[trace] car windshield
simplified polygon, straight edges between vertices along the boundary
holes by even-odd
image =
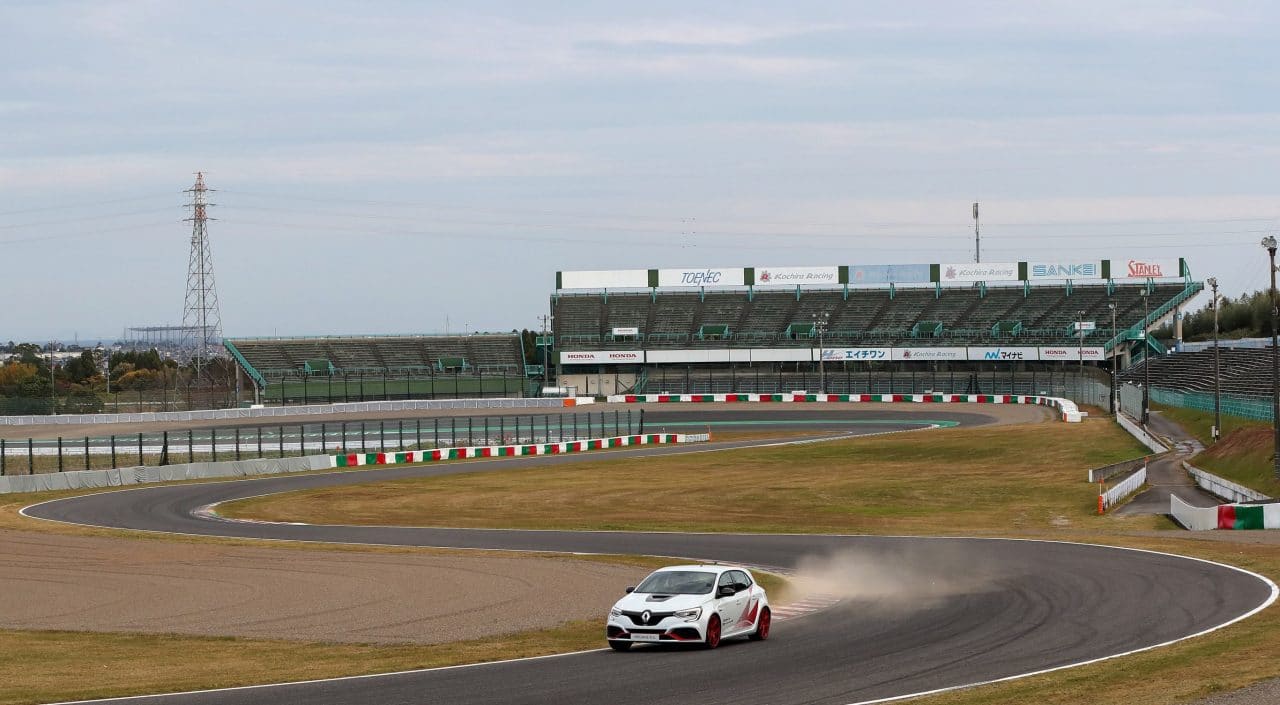
[[[638,586],[635,591],[640,593],[661,594],[706,594],[712,591],[716,577],[715,573],[699,571],[663,571],[653,573]]]

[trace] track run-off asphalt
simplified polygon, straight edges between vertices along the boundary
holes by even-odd
[[[39,504],[22,510],[30,517],[92,526],[183,534],[274,540],[575,553],[641,554],[733,562],[815,574],[844,599],[823,611],[778,622],[767,642],[730,641],[713,651],[640,647],[625,654],[602,650],[524,660],[339,679],[121,699],[112,702],[174,705],[262,703],[324,705],[449,703],[463,705],[507,703],[647,703],[732,702],[738,705],[776,705],[873,703],[1059,669],[1155,647],[1211,631],[1248,616],[1276,600],[1276,586],[1263,577],[1225,565],[1161,553],[1082,544],[1007,539],[814,535],[540,531],[277,524],[222,521],[203,509],[226,501],[279,492],[390,480],[640,456],[700,453],[760,445],[758,440],[683,447],[648,447],[576,456],[543,456],[194,484],[158,486],[93,494]],[[648,412],[650,427],[711,421],[724,428],[780,418],[826,432],[853,435],[920,428],[934,421],[976,426],[998,421],[981,407],[932,406],[915,411],[834,407],[778,413],[763,409],[677,409]]]

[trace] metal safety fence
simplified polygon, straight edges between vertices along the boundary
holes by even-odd
[[[377,453],[452,447],[547,443],[643,433],[643,412],[621,409],[612,411],[482,416],[442,416],[384,420],[194,428],[180,430],[76,437],[0,439],[0,476],[216,461],[273,458],[344,452]]]

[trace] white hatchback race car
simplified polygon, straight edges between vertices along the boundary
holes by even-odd
[[[627,595],[611,608],[607,622],[606,637],[611,648],[623,652],[636,643],[700,644],[706,648],[716,648],[722,639],[744,635],[753,640],[765,640],[770,632],[771,612],[765,590],[757,584],[748,570],[739,566],[716,565],[684,565],[662,568],[652,573],[635,588],[627,587]]]

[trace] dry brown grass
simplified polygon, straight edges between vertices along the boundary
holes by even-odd
[[[924,533],[1003,532],[1095,523],[1096,489],[1084,481],[1085,469],[1140,455],[1144,450],[1118,426],[1099,418],[1080,424],[1047,424],[931,430],[925,443],[918,434],[862,438],[818,444],[643,459],[606,459],[593,463],[399,481],[281,494],[222,505],[219,510],[228,516],[312,523],[617,530],[648,529],[707,531]],[[719,509],[713,518],[701,511],[713,495]]]

